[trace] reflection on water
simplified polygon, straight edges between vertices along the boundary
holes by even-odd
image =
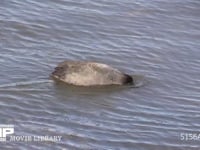
[[[200,90],[199,85],[200,63],[199,44],[200,32],[200,15],[199,10],[200,2],[196,0],[175,0],[171,2],[164,0],[154,0],[150,1],[142,0],[133,1],[123,0],[109,1],[91,0],[78,2],[63,0],[56,1],[48,0],[44,2],[32,0],[27,1],[3,0],[0,6],[0,45],[1,51],[0,64],[0,124],[13,124],[15,128],[15,135],[59,135],[63,137],[61,142],[33,142],[29,143],[19,142],[0,143],[0,149],[16,148],[21,149],[134,149],[142,150],[147,149],[186,149],[199,149],[199,138],[186,140],[182,136],[199,134],[200,124],[199,120]],[[78,87],[52,81],[49,76],[55,66],[60,62],[66,60],[83,60],[96,61],[108,64],[130,74],[134,75],[138,88],[127,86],[85,87]]]

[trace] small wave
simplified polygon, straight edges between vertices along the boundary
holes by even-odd
[[[146,84],[147,84],[148,81],[147,81],[143,75],[132,75],[132,77],[134,81],[134,86],[132,87],[137,88],[144,86]]]
[[[14,83],[2,84],[1,83],[0,88],[7,88],[12,87],[23,86],[36,84],[47,83],[52,83],[53,81],[49,79],[41,79],[39,80],[35,81],[37,80],[30,81],[18,82]]]

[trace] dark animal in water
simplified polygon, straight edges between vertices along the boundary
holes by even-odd
[[[52,73],[52,77],[56,79],[67,83],[70,84],[82,86],[86,86],[105,85],[121,85],[134,84],[133,78],[129,75],[121,72],[117,69],[105,64],[94,62],[73,61],[72,61],[64,61],[58,65]]]

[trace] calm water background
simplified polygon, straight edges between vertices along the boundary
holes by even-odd
[[[97,149],[101,150],[116,149],[159,150],[176,149],[200,149],[200,140],[181,140],[181,133],[200,134],[200,0],[175,0],[171,1],[165,0],[82,0],[78,1],[66,0],[47,0],[43,1],[29,0],[1,0],[0,5],[0,111],[0,124],[15,124],[15,135],[59,135],[63,137],[61,142],[12,142],[0,144],[0,149],[14,148],[23,150],[30,149]],[[93,60],[106,63],[128,73],[143,75],[148,82],[140,88],[123,89],[103,88],[96,89],[75,87],[57,84],[48,79],[50,74],[57,63],[66,60]]]

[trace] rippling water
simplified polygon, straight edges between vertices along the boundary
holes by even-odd
[[[186,135],[191,134],[200,134],[200,40],[200,0],[175,0],[171,1],[165,0],[137,0],[133,1],[127,0],[83,0],[79,1],[65,0],[48,0],[44,1],[28,0],[21,1],[15,0],[2,0],[0,7],[0,78],[0,124],[13,124],[15,128],[15,135],[62,135],[62,140],[58,142],[12,142],[0,143],[0,149],[17,148],[22,150],[29,149],[100,149],[104,150],[113,149],[132,149],[143,150],[150,149],[154,150],[181,149],[187,150],[200,148],[200,138],[187,140]],[[144,76],[147,83],[139,88],[101,88],[97,89],[74,87],[55,83],[49,79],[49,75],[57,63],[67,59],[76,60],[93,60],[109,64],[125,72]]]

